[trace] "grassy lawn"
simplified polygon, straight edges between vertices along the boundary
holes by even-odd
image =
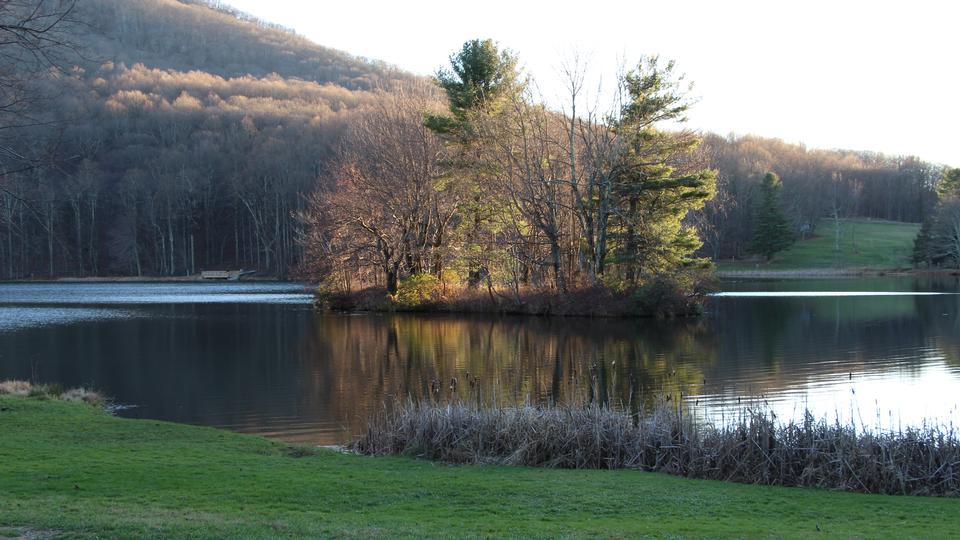
[[[914,239],[920,228],[919,224],[857,219],[840,219],[840,234],[839,251],[836,250],[836,225],[833,219],[823,219],[816,226],[813,237],[796,242],[792,247],[778,254],[768,263],[744,262],[720,262],[717,267],[722,271],[751,270],[785,270],[808,269],[861,268],[880,269],[907,268],[911,266],[910,259]]]
[[[295,446],[214,429],[112,417],[89,405],[0,395],[0,537],[34,531],[74,537],[199,537],[235,538],[316,537],[628,537],[645,536],[679,538],[754,537],[922,538],[960,536],[960,500],[866,495],[803,489],[774,488],[695,480],[631,471],[573,471],[482,466],[454,467],[410,459],[366,458]]]

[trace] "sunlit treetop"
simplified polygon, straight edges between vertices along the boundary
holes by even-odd
[[[469,111],[493,106],[506,96],[521,90],[523,85],[518,70],[516,57],[508,50],[500,50],[495,42],[490,39],[481,40],[475,39],[464,43],[460,51],[450,56],[450,69],[441,68],[436,75],[436,81],[446,92],[453,117],[439,116],[428,117],[427,122],[431,129],[439,133],[469,130],[466,117]]]
[[[945,198],[956,198],[960,199],[960,168],[956,168],[952,169],[948,169],[944,171],[938,187],[938,190],[941,196]]]

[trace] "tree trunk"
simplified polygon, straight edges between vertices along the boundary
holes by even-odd
[[[556,287],[561,292],[566,292],[567,288],[562,266],[562,252],[556,236],[550,236],[552,263]]]
[[[175,275],[175,240],[174,236],[172,215],[170,215],[168,207],[168,217],[167,222],[169,246],[169,275]]]
[[[635,215],[636,217],[638,203],[636,198],[631,198],[629,202],[628,222],[626,233],[625,255],[626,265],[626,281],[631,285],[635,284],[638,277],[637,270],[637,264],[635,258],[637,249],[636,236],[636,232],[632,220]]]
[[[233,216],[234,234],[234,245],[235,265],[238,269],[240,266],[240,238],[238,220],[238,213],[235,205],[234,208]]]
[[[71,206],[74,212],[76,240],[77,273],[78,277],[83,277],[83,244],[81,216],[81,203],[80,196],[78,195],[71,199]]]
[[[386,266],[386,282],[387,292],[390,294],[397,294],[398,286],[399,261]]]
[[[90,260],[91,275],[99,275],[98,258],[96,247],[96,219],[97,197],[97,193],[92,193],[88,200],[90,212],[89,236],[88,253]]]
[[[46,218],[47,224],[47,241],[49,268],[49,277],[55,277],[54,266],[54,243],[53,210],[53,204],[48,202],[47,209],[47,214]]]
[[[5,206],[5,213],[7,243],[7,279],[14,279],[14,259],[13,236],[13,198],[9,195],[4,198]]]

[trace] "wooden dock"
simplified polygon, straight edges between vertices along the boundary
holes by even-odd
[[[215,280],[238,281],[242,276],[254,273],[254,270],[203,270],[200,275],[201,279],[206,280]]]

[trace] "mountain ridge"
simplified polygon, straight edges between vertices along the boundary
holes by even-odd
[[[81,43],[92,57],[130,65],[141,63],[152,67],[182,71],[202,70],[228,78],[248,75],[263,77],[275,73],[286,78],[297,78],[321,83],[334,83],[349,89],[369,90],[419,78],[385,62],[360,58],[343,51],[323,46],[278,25],[270,24],[214,1],[200,0],[140,0],[136,2],[121,0],[86,0],[78,5],[77,15],[93,33],[81,37]]]

